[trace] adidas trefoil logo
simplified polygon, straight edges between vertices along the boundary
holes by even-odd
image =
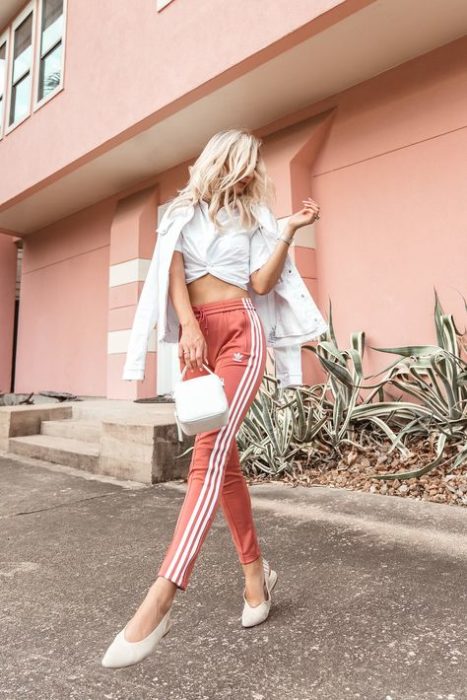
[[[235,352],[233,355],[233,359],[236,361],[241,361],[243,358],[243,354],[240,352]]]

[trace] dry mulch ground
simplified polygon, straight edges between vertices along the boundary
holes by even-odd
[[[443,459],[444,464],[417,478],[403,479],[378,479],[368,475],[373,474],[392,474],[418,469],[434,460],[436,455],[432,441],[425,439],[407,445],[410,449],[412,454],[406,461],[402,461],[398,449],[388,454],[390,443],[357,447],[346,445],[341,449],[341,456],[321,453],[314,450],[311,458],[293,462],[290,471],[274,477],[264,474],[256,476],[247,475],[248,482],[254,484],[270,481],[279,481],[293,485],[313,486],[322,485],[330,487],[403,497],[452,505],[467,506],[467,464],[463,465],[454,470],[451,469],[451,463],[461,448],[453,444],[445,448]],[[449,458],[453,459],[447,465],[445,461]]]

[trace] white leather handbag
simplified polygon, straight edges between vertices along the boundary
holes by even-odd
[[[173,392],[175,403],[175,416],[179,429],[188,435],[221,427],[227,423],[229,415],[229,407],[224,388],[224,380],[214,372],[203,361],[203,366],[208,370],[209,374],[192,378],[184,381],[183,377],[189,366],[185,365],[180,378],[174,387]]]

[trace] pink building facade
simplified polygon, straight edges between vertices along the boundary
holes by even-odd
[[[368,345],[379,347],[436,342],[433,320],[434,287],[444,308],[462,320],[467,286],[467,4],[456,0],[430,4],[422,0],[350,0],[282,1],[267,4],[259,0],[169,0],[104,0],[92,4],[66,0],[2,0],[0,14],[0,392],[66,391],[85,396],[131,399],[169,392],[178,375],[177,345],[157,347],[155,330],[149,342],[145,382],[123,382],[121,376],[133,316],[155,243],[155,228],[167,202],[186,183],[189,167],[211,135],[222,127],[247,126],[263,139],[266,162],[277,189],[276,216],[281,227],[306,195],[320,202],[320,222],[298,231],[291,254],[323,314],[328,317],[330,300],[338,343],[346,348],[351,332],[364,329]],[[315,357],[303,350],[305,382],[322,378]],[[388,355],[368,350],[365,371],[376,372],[388,363]]]

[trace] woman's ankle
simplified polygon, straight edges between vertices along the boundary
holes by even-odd
[[[176,595],[178,589],[176,585],[167,579],[160,576],[158,576],[152,585],[150,590],[152,595],[157,602],[157,604],[165,613],[171,607]]]
[[[242,564],[244,576],[246,582],[251,581],[257,581],[263,577],[264,570],[263,567],[263,559],[261,555],[255,560],[247,564]]]

